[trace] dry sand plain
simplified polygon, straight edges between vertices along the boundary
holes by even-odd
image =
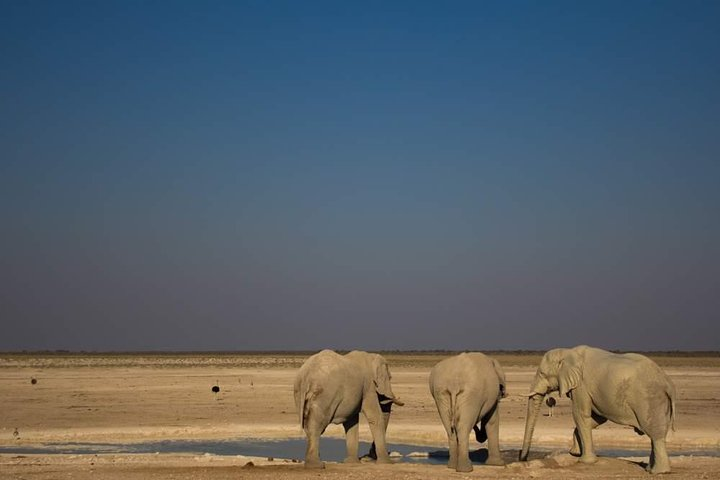
[[[124,443],[169,440],[216,440],[246,438],[303,438],[292,398],[292,381],[306,354],[198,355],[0,355],[0,447],[30,447],[52,442]],[[305,471],[300,464],[282,460],[231,455],[173,454],[122,454],[78,455],[1,453],[0,478],[34,479],[193,478],[340,478],[344,479],[437,478],[648,478],[640,465],[648,459],[649,439],[637,436],[631,429],[607,423],[594,432],[598,449],[641,449],[642,455],[634,459],[603,458],[593,466],[577,464],[574,458],[562,453],[525,463],[514,462],[504,467],[477,466],[471,474],[458,474],[441,465],[396,464],[390,465],[348,465],[329,463],[323,472]],[[677,430],[668,436],[668,448],[673,455],[671,479],[720,478],[720,357],[716,356],[661,356],[655,358],[674,380],[679,394]],[[428,370],[446,354],[386,354],[393,376],[394,390],[407,404],[394,410],[388,433],[388,443],[425,445],[446,448],[446,438],[427,387]],[[501,403],[501,447],[511,463],[522,440],[526,403],[525,395],[540,357],[536,355],[495,354],[507,373],[509,397]],[[568,399],[559,399],[553,417],[541,416],[536,427],[533,447],[566,451],[570,443],[572,424]],[[342,438],[342,427],[331,425],[325,435]],[[370,440],[368,427],[361,425],[361,439]],[[699,450],[714,453],[715,457],[697,456]],[[221,390],[216,396],[210,388],[217,383]]]

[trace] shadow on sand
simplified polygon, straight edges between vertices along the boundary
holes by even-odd
[[[435,464],[446,463],[449,459],[449,450],[435,450],[428,452],[429,463],[437,463]],[[469,452],[470,461],[474,464],[485,464],[488,458],[488,448],[481,448]],[[506,464],[512,463],[518,461],[519,450],[514,449],[512,450],[501,450],[501,455]],[[547,451],[536,451],[531,453],[530,451],[529,460],[540,459],[547,457],[548,453]]]

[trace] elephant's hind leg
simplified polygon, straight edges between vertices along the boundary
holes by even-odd
[[[319,441],[320,435],[319,431],[310,431],[306,430],[307,441],[305,458],[305,462],[304,464],[305,468],[324,468],[324,464],[320,461],[319,452]]]
[[[455,470],[457,466],[457,434],[453,428],[450,413],[450,404],[449,395],[444,395],[441,393],[434,393],[433,395],[435,398],[438,411],[441,421],[446,431],[449,449],[449,459],[447,467]]]
[[[668,430],[668,424],[661,421],[645,423],[640,426],[651,439],[651,446],[650,459],[647,471],[653,474],[662,473],[666,473],[671,471],[669,458],[666,447],[666,437]]]
[[[639,429],[649,436],[651,443],[650,461],[647,467],[647,471],[654,474],[659,473],[666,473],[671,471],[670,463],[666,448],[666,438],[670,425],[670,412],[671,406],[668,399],[664,396],[653,397],[646,403],[642,403],[634,410],[638,423]]]
[[[462,414],[462,408],[459,408],[460,412],[455,429],[457,440],[457,461],[456,472],[471,472],[473,469],[469,456],[469,438],[472,427],[477,419],[477,418],[468,419],[467,416]]]
[[[305,428],[304,428],[307,438],[307,442],[304,468],[324,468],[324,465],[321,461],[319,455],[319,444],[320,436],[327,426],[328,422],[323,423],[323,421],[317,419],[317,416],[311,414],[306,420]]]
[[[651,438],[651,448],[650,461],[646,471],[653,474],[666,473],[671,471],[669,459],[666,448],[666,442],[664,437],[660,438]]]
[[[359,463],[358,452],[358,445],[359,437],[358,432],[359,418],[359,414],[355,414],[343,423],[346,435],[346,443],[347,455],[344,461],[346,463]]]
[[[488,458],[486,462],[487,465],[504,465],[505,463],[501,455],[499,444],[499,404],[496,404],[490,412],[483,417],[482,422],[487,433],[488,443]]]

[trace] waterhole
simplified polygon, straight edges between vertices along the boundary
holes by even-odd
[[[99,443],[49,443],[33,446],[0,446],[0,453],[11,454],[117,454],[177,453],[198,454],[233,455],[267,457],[303,460],[306,444],[305,439],[272,440],[260,439],[236,439],[234,440],[197,441],[189,440],[164,441],[121,444]],[[389,448],[393,454],[393,461],[400,462],[434,464],[445,464],[448,460],[448,450],[436,447],[405,444],[390,444]],[[321,438],[320,447],[321,460],[340,463],[346,456],[345,439]],[[610,457],[648,457],[650,448],[645,450],[611,449],[598,449],[596,453],[601,456]],[[672,455],[720,456],[720,450],[716,449],[668,452]],[[475,464],[483,464],[487,458],[487,448],[481,448],[470,452],[471,461]],[[517,461],[519,448],[502,450],[502,456],[507,463]],[[544,458],[549,454],[560,450],[533,449],[530,454],[530,459]],[[360,441],[359,454],[362,455],[368,452],[371,444]]]

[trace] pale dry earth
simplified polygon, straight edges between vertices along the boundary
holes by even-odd
[[[308,355],[278,354],[139,355],[0,355],[0,446],[33,446],[48,442],[81,442],[122,443],[167,440],[216,440],[246,438],[303,438],[291,394],[295,371]],[[0,455],[0,478],[28,479],[83,478],[107,479],[118,478],[317,478],[379,479],[390,478],[468,478],[487,476],[494,478],[648,478],[642,468],[648,453],[633,459],[603,458],[597,465],[582,465],[562,452],[550,458],[500,467],[477,466],[472,474],[459,474],[437,465],[396,464],[392,465],[346,465],[330,463],[323,472],[307,472],[297,463],[237,456],[173,454],[145,455]],[[674,381],[678,392],[677,430],[667,437],[670,454],[702,450],[716,453],[720,450],[720,356],[665,356],[655,358]],[[426,445],[447,448],[445,435],[427,386],[428,370],[446,354],[387,354],[393,376],[394,390],[407,404],[394,410],[388,432],[389,443]],[[509,397],[501,403],[501,447],[511,462],[522,440],[528,387],[540,357],[536,355],[495,354],[507,373]],[[552,415],[539,418],[532,447],[566,451],[570,444],[572,427],[569,399],[559,399]],[[598,449],[625,448],[649,452],[649,440],[627,428],[607,423],[595,431],[594,438]],[[672,457],[673,478],[720,478],[720,458],[687,455]],[[325,435],[342,438],[342,427],[331,425]],[[363,423],[360,437],[370,440],[368,427]],[[217,395],[210,390],[216,384],[221,388]]]

